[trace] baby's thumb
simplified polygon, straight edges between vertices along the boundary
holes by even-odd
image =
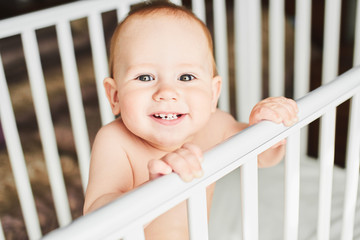
[[[150,180],[155,179],[163,175],[166,175],[172,172],[172,168],[162,160],[157,159],[155,160],[150,160],[148,164],[148,166],[149,176]]]

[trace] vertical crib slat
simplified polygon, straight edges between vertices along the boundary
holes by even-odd
[[[192,0],[192,10],[199,19],[206,23],[206,17],[205,4],[204,0]]]
[[[310,63],[311,29],[311,0],[297,0],[296,3],[295,35],[295,40],[294,73],[294,99],[298,99],[303,96],[309,91],[310,87]],[[301,130],[301,152],[304,156],[306,154],[307,136],[307,126]]]
[[[170,0],[171,2],[178,5],[182,5],[182,1],[180,0]]]
[[[117,16],[118,22],[121,22],[127,15],[130,10],[130,6],[127,4],[122,4],[124,5],[120,5],[118,9],[117,7]]]
[[[144,230],[142,226],[136,228],[135,229],[126,235],[123,239],[124,240],[145,240]]]
[[[359,175],[359,168],[360,156],[359,157],[360,148],[360,93],[358,93],[352,97],[351,104],[350,115],[348,137],[347,145],[346,168],[346,180],[345,195],[343,213],[342,231],[341,240],[349,240],[353,239],[353,235],[354,223],[356,204],[357,194]]]
[[[220,98],[219,102],[219,106],[223,111],[230,112],[230,105],[229,82],[229,78],[228,55],[227,33],[226,10],[226,6],[225,1],[221,0],[216,0],[213,2],[214,16],[214,29],[215,27],[214,35],[215,43],[214,41],[215,47],[215,54],[217,66],[218,73],[222,78],[222,86]]]
[[[284,240],[296,240],[298,237],[299,208],[300,177],[300,129],[293,134],[289,136],[287,140],[286,148],[285,165],[285,190],[284,213]]]
[[[324,84],[329,82],[335,78],[338,74],[338,57],[339,51],[340,29],[341,0],[327,0],[325,4],[324,42],[323,54],[322,77],[322,83]]]
[[[41,235],[40,225],[31,188],[30,183],[23,152],[16,123],[16,122],[6,81],[1,56],[0,54],[0,120],[3,126],[7,126],[2,128],[3,131],[13,173],[23,215],[27,232],[30,239],[39,239]],[[0,229],[2,232],[2,228],[0,225]],[[0,237],[4,234],[0,234]]]
[[[320,138],[320,174],[318,208],[318,218],[317,233],[318,239],[329,239],[330,230],[331,210],[332,188],[333,170],[334,162],[335,140],[335,131],[336,109],[334,108],[326,113],[321,119]]]
[[[63,226],[71,222],[71,215],[64,182],[56,141],[54,129],[51,118],[50,110],[48,101],[44,79],[42,71],[38,47],[35,32],[30,29],[21,34],[26,62],[34,104],[36,114],[45,157],[46,165],[48,169],[48,173],[58,220],[60,225]]]
[[[258,179],[257,156],[252,159],[240,167],[241,175],[241,208],[242,214],[241,218],[242,222],[242,228],[243,240],[257,240],[259,235],[258,230],[259,230],[258,225]]]
[[[56,27],[59,47],[63,71],[69,109],[72,126],[79,163],[80,170],[83,189],[85,191],[87,185],[89,168],[90,154],[90,146],[89,139],[85,117],[84,108],[81,96],[80,84],[77,70],[73,43],[71,34],[70,23],[66,22],[59,22]]]
[[[2,225],[1,223],[1,219],[0,222],[0,240],[5,240],[5,238]],[[40,235],[39,236],[40,238]]]
[[[269,82],[269,90],[270,96],[280,96],[284,95],[285,84],[284,77],[284,58],[285,54],[284,45],[285,47],[284,40],[285,36],[284,31],[284,20],[285,16],[284,5],[284,0],[271,0],[269,8],[269,36],[270,34],[269,43],[269,53],[270,57],[269,64]]]
[[[355,32],[354,49],[354,53],[353,66],[355,66],[360,65],[360,3],[358,0],[357,3],[356,17],[355,28]]]
[[[261,8],[259,0],[247,1],[249,0],[238,0],[234,2],[235,42],[235,57],[236,95],[237,117],[239,121],[247,122],[252,108],[261,98],[261,42]]]
[[[247,60],[247,41],[248,43],[247,34],[247,27],[248,21],[247,17],[246,2],[248,1],[242,0],[234,1],[234,34],[235,65],[235,69],[236,95],[235,93],[236,101],[236,112],[238,120],[247,122],[248,120],[245,116],[247,112],[251,111],[247,105],[246,100],[251,93],[247,93],[250,89],[249,85],[251,81],[247,81],[248,77]]]
[[[262,92],[262,41],[261,28],[262,30],[261,21],[261,4],[260,0],[253,0],[251,1],[247,1],[249,6],[248,10],[249,12],[248,16],[249,20],[248,25],[248,35],[249,39],[248,44],[248,58],[249,78],[245,80],[247,81],[251,80],[252,86],[252,91],[250,97],[247,101],[247,103],[250,107],[250,111],[254,105],[261,100],[262,96],[261,94]],[[246,116],[247,119],[250,113],[250,112]]]
[[[296,2],[296,10],[295,33],[295,47],[294,70],[294,92],[295,100],[305,95],[309,91],[310,61],[310,45],[311,37],[310,39],[311,31],[311,0],[301,0]]]
[[[104,78],[109,76],[106,48],[104,37],[104,34],[101,17],[101,13],[95,12],[88,17],[88,22],[90,39],[92,51],[92,55],[94,67],[96,82],[97,86],[97,90],[99,101],[101,117],[102,124],[104,125],[112,121],[114,118],[109,105],[107,101],[103,87],[103,82]]]
[[[187,201],[188,216],[189,226],[189,235],[191,240],[195,240],[199,239],[206,240],[208,239],[208,228],[207,209],[206,188],[204,188],[199,191],[193,194]]]
[[[321,121],[320,161],[320,184],[319,201],[318,224],[318,230],[317,234],[320,239],[329,239],[330,223],[331,200],[332,184],[328,183],[332,181],[332,173],[334,157],[335,120],[336,114],[335,108],[322,116]],[[341,2],[342,1],[336,0],[331,1],[327,0],[325,4],[325,14],[324,37],[323,62],[322,73],[322,84],[326,84],[335,78],[338,74],[338,57],[340,34],[340,24]]]

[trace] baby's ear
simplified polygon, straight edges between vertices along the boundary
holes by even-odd
[[[119,115],[120,113],[120,107],[118,93],[117,86],[115,80],[112,78],[105,78],[103,82],[103,83],[105,89],[106,95],[112,109],[113,114],[115,115]]]
[[[222,78],[218,75],[214,77],[213,76],[212,83],[212,91],[213,93],[212,106],[211,110],[214,112],[216,110],[219,97],[221,92]]]

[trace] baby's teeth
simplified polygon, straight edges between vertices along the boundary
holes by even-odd
[[[164,120],[173,120],[178,118],[179,117],[175,114],[166,114],[168,115],[164,114],[155,114],[156,117],[160,117]]]

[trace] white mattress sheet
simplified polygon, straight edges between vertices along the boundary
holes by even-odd
[[[215,190],[209,225],[209,238],[212,240],[224,240],[241,239],[241,229],[240,180],[240,171],[237,169],[217,182]],[[276,240],[283,239],[283,218],[284,212],[283,207],[284,199],[284,161],[275,167],[263,169],[259,169],[259,239],[264,240]],[[299,232],[299,239],[316,239],[317,217],[318,205],[319,161],[306,157],[301,160],[300,181]],[[330,240],[340,240],[342,223],[342,214],[345,183],[345,170],[334,166],[333,177],[332,202]],[[354,239],[360,239],[360,191],[358,188],[358,196],[356,209],[354,235]]]

